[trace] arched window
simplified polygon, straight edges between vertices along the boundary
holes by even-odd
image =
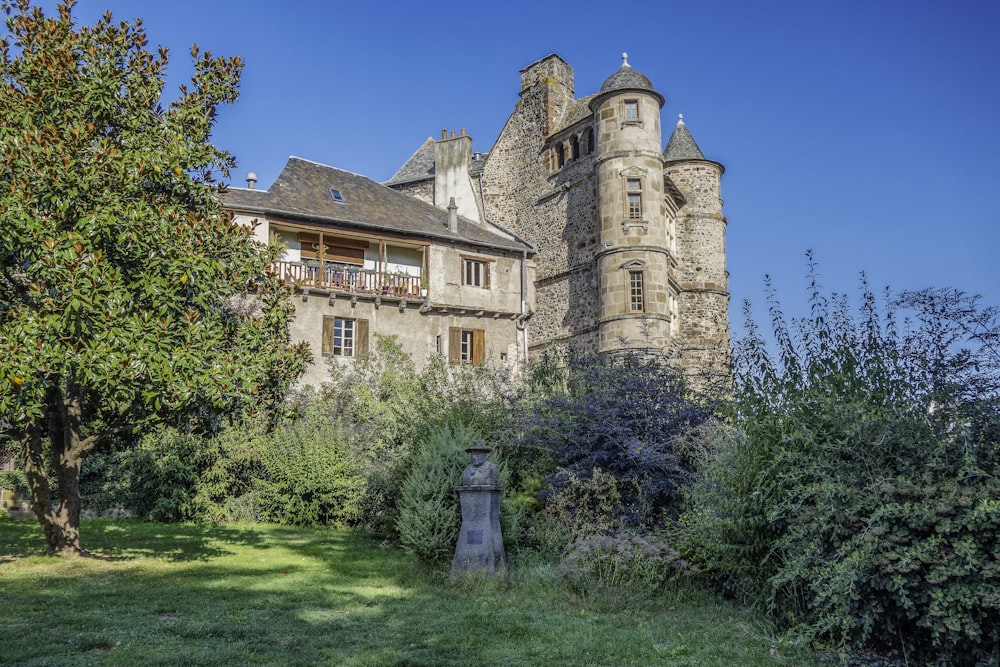
[[[559,143],[556,147],[557,164],[557,168],[562,168],[565,164],[565,148],[563,144]]]
[[[578,137],[574,135],[571,140],[571,149],[572,159],[575,160],[580,157],[580,143]]]
[[[592,128],[588,128],[585,139],[586,143],[586,152],[589,156],[595,150],[594,139],[594,132]]]

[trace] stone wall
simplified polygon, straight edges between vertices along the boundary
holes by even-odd
[[[679,259],[677,277],[680,288],[680,310],[681,328],[679,335],[683,363],[687,368],[721,370],[729,364],[728,278],[725,241],[726,220],[722,213],[720,190],[722,167],[716,163],[704,159],[669,164],[667,173],[687,199],[686,205],[680,209],[677,220],[678,250]]]

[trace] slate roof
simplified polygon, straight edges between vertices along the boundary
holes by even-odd
[[[639,89],[651,91],[655,91],[651,82],[648,77],[634,69],[626,62],[613,74],[607,78],[601,87],[599,92],[604,93],[617,90],[630,89]]]
[[[702,160],[706,159],[687,127],[683,121],[683,116],[679,114],[677,123],[664,151],[664,158],[667,161],[684,160]]]
[[[589,106],[591,101],[596,97],[596,93],[579,99],[571,101],[552,133],[553,134],[557,133],[565,129],[570,127],[583,120],[591,117],[592,113]]]
[[[433,138],[429,137],[385,184],[390,186],[429,179],[435,177],[435,155]]]
[[[344,226],[375,233],[388,232],[449,242],[466,243],[496,249],[535,252],[532,246],[504,236],[476,223],[459,217],[457,234],[448,230],[448,212],[408,195],[403,194],[363,176],[293,156],[268,191],[231,188],[224,193],[223,202],[227,208],[258,213],[274,218]],[[338,189],[344,198],[343,203],[334,200],[330,188]]]

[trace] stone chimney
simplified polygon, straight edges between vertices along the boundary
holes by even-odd
[[[448,227],[450,232],[457,233],[458,229],[458,207],[456,204],[455,197],[451,197],[447,208],[448,212]]]
[[[448,138],[448,130],[442,130],[442,139],[434,144],[434,158],[435,164],[434,205],[446,209],[445,202],[449,202],[447,206],[456,205],[461,216],[481,224],[481,217],[473,183],[470,175],[472,139],[463,128],[459,137],[453,130]]]

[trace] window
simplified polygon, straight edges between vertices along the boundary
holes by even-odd
[[[639,121],[639,106],[637,100],[626,100],[624,103],[624,110],[623,117],[625,122],[635,122]]]
[[[476,366],[483,366],[485,359],[485,332],[481,329],[465,329],[458,327],[451,327],[449,331],[449,362],[457,364],[468,364]]]
[[[485,288],[489,288],[489,263],[485,260],[474,258],[463,258],[463,285],[466,285]]]
[[[630,312],[644,312],[643,282],[643,271],[628,271],[629,285],[629,308]]]
[[[571,140],[571,151],[572,159],[575,160],[580,157],[580,144],[579,139],[574,135]]]
[[[346,203],[342,193],[339,189],[334,188],[330,188],[331,195],[333,199],[337,202],[342,203]]]
[[[594,137],[594,133],[592,128],[588,128],[586,135],[586,150],[587,154],[592,154],[595,148]]]
[[[323,317],[322,346],[322,356],[353,357],[362,356],[367,353],[368,343],[368,321],[341,318],[327,315]]]
[[[628,178],[626,182],[627,200],[627,217],[631,220],[638,220],[642,219],[642,189],[641,180],[636,178]]]
[[[565,164],[565,148],[561,142],[556,146],[557,168],[562,168]]]

